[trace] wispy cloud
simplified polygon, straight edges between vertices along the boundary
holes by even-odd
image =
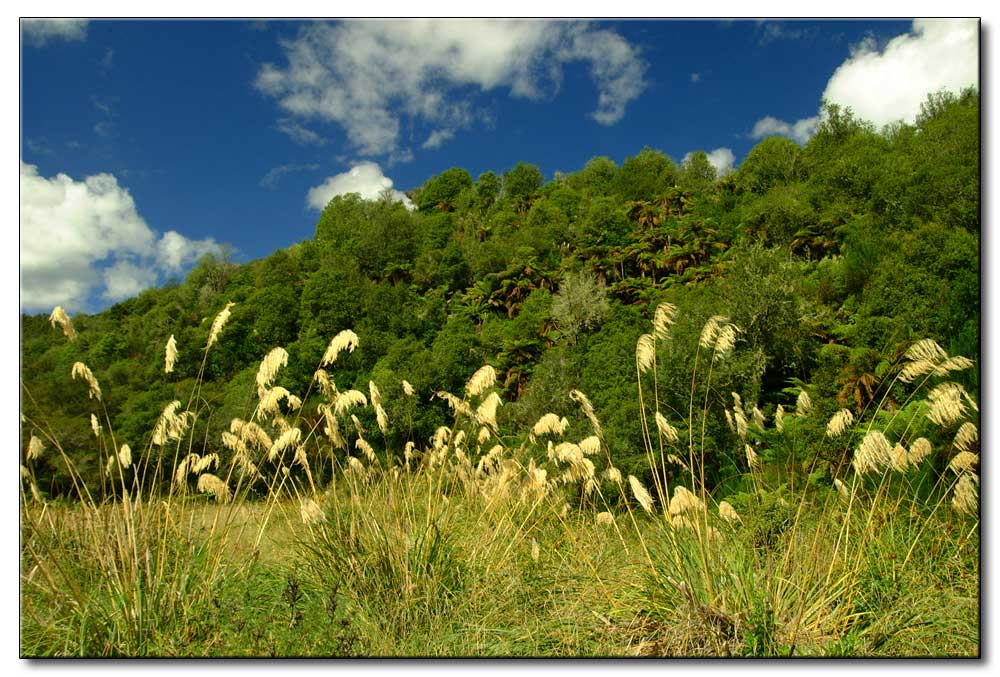
[[[80,19],[23,19],[21,23],[22,35],[28,44],[40,47],[51,41],[81,41],[85,39],[87,34],[88,21]]]
[[[365,156],[384,156],[405,153],[410,139],[404,139],[402,130],[416,125],[428,128],[425,144],[443,143],[446,135],[468,127],[484,116],[474,105],[475,92],[506,88],[513,97],[541,100],[558,92],[565,63],[586,61],[598,90],[597,108],[589,114],[599,124],[610,125],[622,120],[626,106],[645,90],[644,72],[647,66],[637,49],[616,33],[584,22],[438,20],[434,21],[352,21],[335,24],[315,24],[302,29],[295,38],[282,43],[288,65],[264,64],[255,83],[260,90],[277,99],[282,108],[294,117],[336,123],[344,129],[352,145]]]
[[[758,33],[758,45],[763,46],[776,41],[783,40],[787,40],[791,41],[811,38],[816,35],[816,30],[797,25],[793,22],[791,23],[772,21],[766,21],[764,22],[759,22],[757,27]]]
[[[42,177],[35,166],[22,163],[20,169],[20,305],[28,311],[49,309],[57,304],[74,311],[84,308],[92,294],[114,301],[133,295],[155,284],[164,275],[178,272],[202,254],[219,250],[213,239],[192,240],[172,230],[160,235],[150,228],[139,213],[132,197],[113,175],[102,173],[77,181],[62,173],[50,178]]]
[[[259,183],[262,187],[269,189],[274,189],[282,178],[290,173],[304,171],[314,171],[320,168],[318,164],[286,164],[277,166],[269,170],[261,179]]]
[[[288,118],[278,120],[277,129],[295,142],[301,145],[311,145],[322,146],[326,144],[326,140],[316,132],[303,126]]]

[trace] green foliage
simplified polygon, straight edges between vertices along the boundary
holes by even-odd
[[[443,211],[454,211],[458,197],[464,190],[473,187],[472,179],[467,171],[461,168],[452,168],[431,179],[425,184],[418,194],[416,200],[417,207],[422,211],[437,209]],[[485,187],[486,197],[489,193],[489,186]],[[479,178],[481,185],[483,177]]]

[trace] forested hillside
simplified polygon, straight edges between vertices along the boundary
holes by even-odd
[[[301,402],[302,430],[321,422],[315,372],[332,337],[349,328],[361,338],[358,349],[340,356],[334,378],[340,391],[378,386],[389,423],[377,453],[401,456],[408,440],[423,448],[452,411],[436,391],[458,392],[484,363],[494,366],[504,402],[497,419],[526,432],[543,413],[576,410],[570,391],[585,392],[603,426],[607,447],[621,470],[650,484],[636,389],[635,348],[661,302],[677,305],[676,322],[655,363],[660,410],[697,429],[704,448],[720,450],[706,461],[707,487],[720,486],[743,475],[722,407],[696,406],[708,420],[691,411],[691,382],[700,331],[710,317],[722,314],[739,329],[731,357],[713,367],[711,402],[728,405],[734,392],[769,419],[805,386],[819,415],[797,440],[769,439],[760,452],[794,484],[801,460],[818,461],[829,482],[846,458],[822,430],[828,417],[844,407],[860,417],[873,402],[889,409],[905,400],[905,382],[885,391],[915,340],[932,338],[950,355],[980,357],[980,109],[978,92],[930,95],[917,122],[877,130],[830,105],[817,132],[803,148],[782,136],[764,139],[731,174],[719,178],[703,151],[679,163],[649,147],[618,164],[603,156],[548,182],[531,160],[474,177],[462,168],[449,169],[412,191],[413,211],[390,198],[369,202],[352,195],[335,197],[322,212],[312,238],[245,265],[207,257],[181,283],[151,290],[100,313],[73,317],[78,337],[69,342],[45,315],[21,316],[22,414],[51,428],[88,484],[100,486],[104,464],[94,443],[87,386],[69,379],[74,362],[88,364],[98,381],[118,443],[144,450],[165,404],[197,394],[189,409],[199,411],[192,439],[227,466],[232,453],[221,441],[233,418],[249,418],[257,396],[255,379],[261,359],[279,345],[289,353],[280,383]],[[33,469],[41,492],[52,498],[71,493],[71,478],[57,454],[38,458]],[[204,352],[213,318],[228,302],[234,303],[224,334],[209,353]],[[952,376],[978,400],[978,367]],[[172,335],[180,352],[174,371],[164,374],[164,348]],[[358,426],[377,431],[375,414],[358,410]],[[949,459],[930,431],[940,471]],[[21,446],[26,449],[33,429],[24,425]],[[413,387],[415,397],[404,396],[404,380]]]

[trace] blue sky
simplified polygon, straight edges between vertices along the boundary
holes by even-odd
[[[95,21],[68,23],[21,23],[20,306],[26,312],[47,312],[55,305],[91,313],[172,277],[181,278],[200,254],[229,243],[237,261],[249,261],[311,236],[322,205],[337,192],[352,190],[373,195],[386,186],[405,191],[452,166],[501,173],[521,160],[537,164],[546,175],[580,169],[591,156],[606,155],[618,162],[650,145],[680,162],[689,151],[706,150],[722,170],[733,168],[762,137],[781,133],[804,144],[814,128],[823,96],[848,105],[878,125],[914,117],[927,91],[978,84],[978,27],[975,22],[832,21],[404,22]]]

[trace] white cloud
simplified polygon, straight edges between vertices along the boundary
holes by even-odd
[[[800,144],[805,144],[815,132],[819,121],[819,116],[804,118],[792,123],[781,120],[771,116],[766,116],[756,122],[751,132],[751,137],[757,139],[777,135],[789,137]]]
[[[322,146],[326,144],[326,140],[314,131],[303,126],[286,117],[278,121],[277,129],[288,136],[295,142],[301,145],[313,145]]]
[[[538,100],[555,94],[561,84],[563,65],[574,61],[590,62],[590,76],[598,88],[598,105],[590,116],[600,124],[614,124],[623,117],[626,105],[639,96],[646,86],[643,76],[646,66],[637,49],[613,31],[595,28],[588,23],[563,21],[411,20],[403,21],[350,21],[334,24],[315,24],[302,29],[295,39],[283,42],[288,65],[284,68],[268,63],[260,69],[256,83],[260,90],[278,99],[282,108],[294,116],[340,124],[357,150],[370,157],[406,153],[401,131],[419,123],[432,129],[426,143],[466,127],[489,113],[475,110],[471,99],[475,92],[507,87],[512,96]]]
[[[88,21],[81,19],[63,19],[30,19],[22,20],[21,25],[23,37],[31,44],[35,46],[41,46],[52,40],[81,41],[86,38]]]
[[[880,127],[899,120],[913,123],[928,93],[944,88],[956,93],[967,86],[979,86],[979,33],[977,19],[915,19],[910,33],[898,36],[887,43],[881,52],[870,39],[853,48],[851,55],[832,75],[822,96],[828,101],[852,108],[856,115]]]
[[[445,142],[454,137],[454,131],[447,129],[443,129],[439,130],[434,130],[421,147],[425,149],[435,149],[440,147]]]
[[[729,173],[734,166],[735,158],[733,151],[729,148],[721,147],[713,150],[707,153],[709,163],[715,168],[718,175],[722,176]]]
[[[892,38],[881,51],[871,36],[851,47],[849,58],[840,65],[830,77],[822,97],[826,101],[851,108],[856,117],[870,122],[879,127],[901,120],[908,123],[914,122],[928,94],[944,89],[957,93],[968,86],[979,87],[979,33],[977,19],[914,19],[911,32]],[[756,139],[774,135],[784,135],[804,145],[815,132],[821,118],[817,115],[790,123],[771,116],[758,119],[750,135]]]
[[[117,260],[109,267],[103,270],[102,275],[105,287],[101,295],[106,299],[115,301],[134,296],[144,290],[154,286],[157,280],[157,274],[153,269],[137,265],[129,261]]]
[[[84,308],[92,294],[98,291],[103,298],[118,300],[154,285],[161,273],[176,272],[200,254],[218,249],[213,240],[192,241],[172,230],[160,237],[145,223],[128,191],[120,186],[113,175],[103,173],[77,181],[62,173],[48,179],[40,175],[36,166],[20,163],[20,285],[21,307],[26,310],[46,310],[57,304],[72,310]]]
[[[714,167],[718,176],[723,176],[731,171],[734,165],[735,157],[731,149],[722,147],[706,152],[708,162]],[[687,163],[693,153],[689,151],[682,159],[682,164]]]
[[[385,190],[391,190],[394,198],[402,202],[409,209],[413,209],[413,204],[406,195],[397,190],[393,190],[393,181],[384,175],[379,165],[373,162],[363,162],[356,165],[346,172],[327,178],[324,183],[311,189],[307,196],[307,202],[310,207],[321,211],[334,196],[352,193],[358,193],[362,198],[370,200],[378,199]]]
[[[697,72],[694,72],[690,74],[690,79],[692,83],[697,83],[699,82],[701,78],[701,74]]]
[[[263,188],[274,189],[282,178],[286,175],[290,173],[302,171],[313,171],[319,169],[319,164],[287,164],[274,167],[267,172],[261,179],[259,183]]]

